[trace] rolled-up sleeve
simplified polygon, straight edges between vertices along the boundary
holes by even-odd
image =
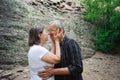
[[[68,67],[69,70],[72,76],[73,74],[73,76],[76,75],[81,74],[83,71],[83,65],[81,55],[81,50],[79,46],[76,41],[72,40],[70,40],[68,45],[69,51],[69,56],[71,56],[70,60],[71,58],[70,62],[71,60],[71,63]]]

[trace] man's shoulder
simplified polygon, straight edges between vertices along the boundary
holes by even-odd
[[[76,42],[74,39],[67,37],[67,42],[70,43]]]
[[[67,45],[79,45],[78,42],[74,39],[67,37]]]

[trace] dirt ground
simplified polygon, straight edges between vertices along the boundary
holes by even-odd
[[[120,55],[116,55],[112,56],[114,55],[103,54],[98,52],[91,58],[83,60],[84,66],[84,70],[83,74],[84,80],[120,80]]]
[[[113,55],[105,54],[98,52],[92,57],[87,59],[85,59],[83,60],[84,68],[83,75],[83,79],[86,80],[120,80],[120,55],[116,54],[118,55]],[[27,66],[15,66],[15,69],[11,69],[13,70],[10,69],[14,66],[8,65],[10,66],[6,65],[0,65],[0,80],[29,80],[29,67]]]

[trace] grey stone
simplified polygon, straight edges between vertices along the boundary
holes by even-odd
[[[67,1],[60,0],[60,1],[56,2],[52,2],[51,0],[47,1],[49,0],[0,0],[0,63],[5,64],[27,64],[27,54],[29,49],[28,44],[28,35],[29,29],[35,25],[35,24],[42,25],[44,25],[46,29],[47,27],[49,22],[53,20],[58,19],[62,21],[63,22],[66,33],[69,37],[74,38],[79,44],[82,50],[82,52],[83,58],[92,56],[94,54],[94,50],[91,48],[94,46],[92,41],[90,40],[92,37],[90,33],[93,30],[89,29],[89,26],[92,27],[94,27],[80,18],[80,15],[82,15],[81,11],[75,11],[76,5],[68,6],[70,7],[70,10],[60,8],[62,4],[63,4],[67,5]],[[44,45],[50,50],[50,46],[51,44],[49,40],[47,44],[48,45]],[[72,2],[77,4],[79,4],[75,2],[78,0],[74,0]],[[57,6],[54,6],[53,3],[56,3]],[[59,6],[58,3],[58,2],[59,2]],[[62,3],[60,2],[62,1]],[[71,2],[70,0],[69,2]],[[32,3],[34,4],[31,4]]]

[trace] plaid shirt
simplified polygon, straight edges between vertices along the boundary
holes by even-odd
[[[55,68],[61,68],[68,67],[69,71],[70,71],[70,75],[55,75],[55,80],[84,80],[82,79],[83,65],[81,55],[81,50],[79,46],[75,40],[71,39],[69,39],[69,38],[65,36],[63,41],[60,43],[61,53],[61,59],[60,63],[55,65]]]

